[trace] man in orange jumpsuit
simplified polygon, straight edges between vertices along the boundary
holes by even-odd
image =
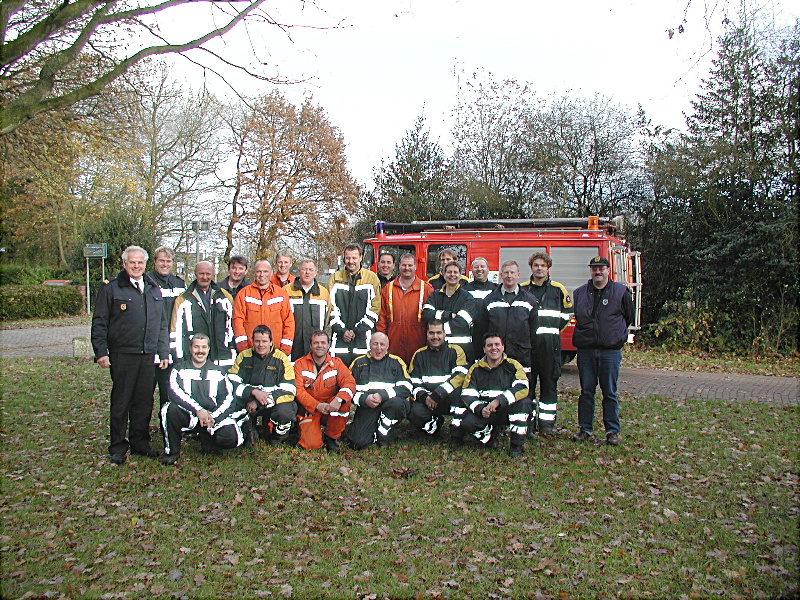
[[[310,346],[311,352],[295,361],[294,369],[295,373],[296,399],[300,405],[298,420],[300,431],[299,446],[308,449],[317,449],[323,447],[330,452],[340,452],[339,440],[345,428],[350,408],[356,389],[356,382],[346,365],[337,357],[333,357],[329,354],[330,340],[328,334],[320,329],[311,334]],[[325,424],[325,433],[323,437],[322,428]]]
[[[430,284],[416,277],[416,258],[408,252],[400,257],[399,266],[399,276],[384,286],[381,292],[381,308],[376,330],[389,336],[389,352],[401,358],[408,365],[414,352],[420,348],[426,346],[426,330],[423,318],[423,306],[427,297],[432,293],[433,289]]]
[[[270,281],[273,271],[268,260],[258,260],[255,265],[254,282],[243,288],[236,296],[234,304],[233,327],[237,351],[241,352],[252,346],[251,337],[256,325],[266,325],[273,332],[275,345],[287,356],[291,355],[295,325],[295,321],[287,292]]]

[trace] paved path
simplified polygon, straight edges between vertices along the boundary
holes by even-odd
[[[660,370],[621,367],[618,388],[621,396],[634,396],[657,395],[674,399],[683,399],[692,398],[749,401],[763,401],[797,405],[800,382],[797,377],[782,377],[705,372]],[[576,365],[572,363],[564,366],[559,384],[560,391],[581,389]]]
[[[0,344],[2,348],[2,357],[56,356],[73,356],[73,338],[78,337],[90,338],[90,325],[76,325],[70,326],[5,330],[0,330]]]
[[[715,373],[636,369],[623,367],[620,374],[619,387],[622,396],[660,395],[667,398],[680,399],[694,398],[751,401],[764,401],[797,405],[800,382],[797,377],[779,377]],[[0,341],[3,357],[54,356],[73,356],[72,339],[76,337],[90,337],[90,325],[69,326],[31,329],[0,330]],[[564,366],[559,385],[560,391],[579,390],[577,368],[574,362]]]

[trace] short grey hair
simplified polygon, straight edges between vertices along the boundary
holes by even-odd
[[[141,253],[145,262],[148,262],[149,256],[146,250],[139,246],[131,245],[124,249],[121,255],[122,261],[127,264],[129,257],[129,255],[133,253]]]

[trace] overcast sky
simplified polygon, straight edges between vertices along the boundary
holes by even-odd
[[[508,78],[530,83],[540,97],[566,93],[589,97],[598,92],[635,111],[640,103],[654,123],[683,128],[683,115],[710,65],[712,42],[721,32],[726,0],[704,3],[697,0],[564,0],[557,2],[495,0],[491,3],[477,0],[319,0],[313,4],[290,0],[268,0],[263,7],[277,22],[313,26],[291,28],[286,35],[274,26],[238,28],[213,48],[232,60],[252,66],[254,53],[272,74],[305,82],[281,87],[286,96],[297,104],[308,94],[327,111],[330,120],[344,135],[350,169],[359,182],[371,186],[373,168],[394,155],[394,147],[422,114],[434,139],[448,150],[460,83],[477,71],[490,72],[497,79]],[[225,76],[241,93],[256,94],[268,91],[267,85],[225,68]],[[793,18],[786,2],[767,0],[761,14],[785,25]],[[178,74],[197,84],[200,72],[178,59]],[[219,80],[208,76],[208,85],[220,96],[233,95]],[[196,53],[191,57],[208,63],[208,59]],[[185,34],[187,21],[176,21]],[[727,0],[734,12],[739,1]],[[671,40],[666,30],[676,30]],[[676,32],[683,22],[685,33]]]

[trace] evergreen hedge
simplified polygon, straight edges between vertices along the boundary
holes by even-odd
[[[80,315],[84,311],[85,301],[77,286],[12,285],[0,286],[0,320],[7,321],[25,319],[45,319],[64,316]]]

